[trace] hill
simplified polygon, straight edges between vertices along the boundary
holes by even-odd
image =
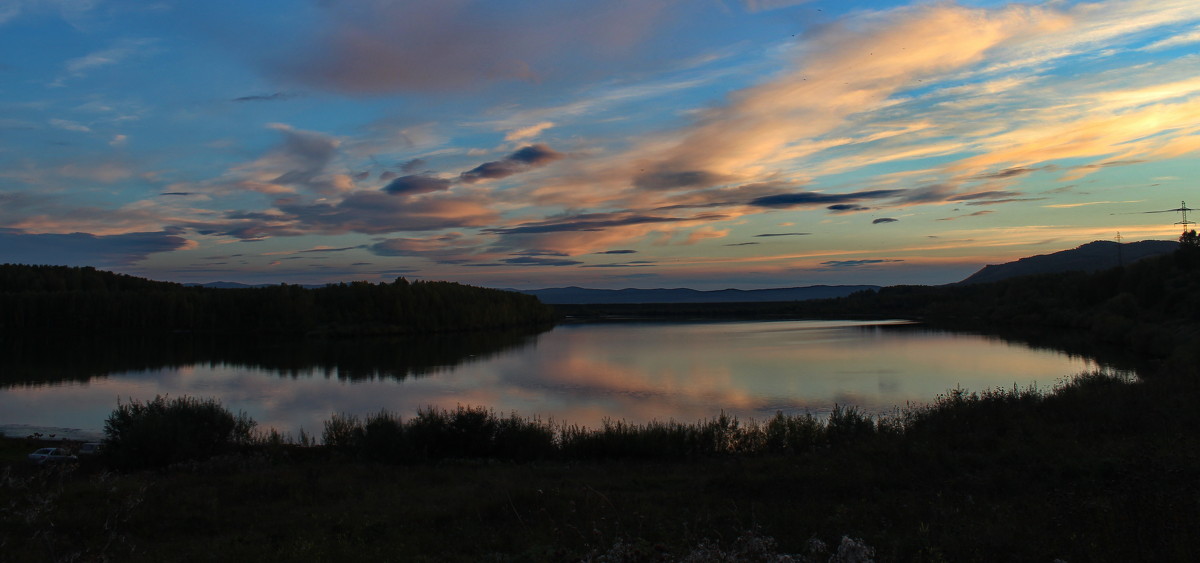
[[[1038,330],[1061,335],[1076,334],[1099,346],[1161,360],[1175,354],[1175,366],[1200,362],[1200,350],[1194,344],[1200,335],[1200,247],[1172,243],[1177,250],[1117,267],[1094,272],[1072,271],[1013,277],[994,282],[936,286],[893,286],[838,299],[797,303],[792,313],[815,318],[871,314],[879,318],[909,318],[937,324],[993,331],[1016,329],[1027,331]]]
[[[1168,242],[1171,252],[1134,261],[1127,260],[1124,266],[1094,271],[1083,269],[1006,277],[994,282],[961,283],[938,286],[904,285],[861,291],[842,297],[778,303],[644,304],[592,304],[554,305],[561,315],[576,321],[619,320],[633,318],[686,319],[911,319],[939,326],[1055,341],[1057,347],[1086,344],[1090,350],[1103,349],[1160,360],[1172,359],[1172,365],[1200,364],[1200,349],[1192,345],[1200,336],[1200,248]]]
[[[1021,276],[1075,271],[1092,272],[1113,268],[1123,264],[1130,264],[1149,257],[1162,255],[1174,251],[1180,244],[1175,241],[1150,240],[1123,244],[1110,241],[1096,241],[1082,245],[1074,249],[1023,258],[1016,261],[997,265],[988,265],[957,284],[989,283]]]
[[[876,290],[879,286],[863,285],[842,285],[834,286],[818,285],[814,286],[749,290],[730,289],[706,291],[682,288],[635,289],[631,288],[616,290],[570,287],[515,291],[536,296],[544,303],[552,305],[605,304],[653,304],[676,303],[696,304],[709,303],[751,303],[799,301],[843,297],[862,290]]]

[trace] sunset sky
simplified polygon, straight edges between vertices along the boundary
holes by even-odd
[[[939,284],[960,280],[983,266],[1102,240],[1176,239],[1180,213],[1148,213],[1200,202],[1200,1],[1134,0],[1024,3],[752,0],[628,1],[313,0],[301,1],[0,0],[0,262],[87,265],[160,280],[185,282],[316,283],[357,280],[440,279],[492,287],[628,287],[757,288],[825,284]]]

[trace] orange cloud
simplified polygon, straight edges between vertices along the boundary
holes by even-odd
[[[797,54],[799,65],[775,80],[734,95],[729,105],[703,113],[698,124],[686,132],[671,149],[657,156],[662,165],[675,170],[703,170],[734,176],[761,174],[767,166],[796,156],[787,149],[833,130],[852,114],[878,108],[888,97],[922,77],[953,71],[981,61],[988,50],[1015,37],[1063,27],[1065,19],[1054,11],[1015,7],[995,11],[973,10],[947,4],[877,14],[856,28],[834,27],[807,44],[815,47]]]
[[[1117,113],[1088,114],[1071,120],[1050,122],[1040,126],[1032,126],[994,137],[988,141],[989,150],[983,154],[962,160],[950,167],[952,171],[972,173],[1001,166],[1029,166],[1062,159],[1079,158],[1106,158],[1116,160],[1128,160],[1163,152],[1164,147],[1173,147],[1167,153],[1179,153],[1182,147],[1192,148],[1195,144],[1188,141],[1174,141],[1172,137],[1156,138],[1157,134],[1183,126],[1193,129],[1200,125],[1200,100],[1172,104],[1156,104],[1148,107]],[[1063,177],[1064,182],[1089,174],[1094,168],[1078,167]]]
[[[877,144],[889,140],[936,133],[936,123],[920,120],[869,124],[863,133],[823,137],[843,130],[853,116],[884,109],[893,102],[888,99],[923,78],[955,72],[981,62],[992,48],[1034,35],[1062,29],[1070,20],[1060,12],[1016,6],[992,11],[941,5],[903,9],[869,16],[859,26],[837,25],[806,41],[794,55],[794,66],[771,80],[731,95],[728,103],[699,113],[692,124],[679,130],[645,137],[624,151],[580,156],[567,166],[569,173],[514,192],[529,194],[537,204],[575,209],[596,207],[644,209],[684,204],[719,205],[722,212],[734,216],[762,211],[745,207],[751,198],[730,189],[741,184],[795,180],[815,169],[821,173],[835,173],[878,163],[945,155],[962,149],[962,144],[948,141],[898,150],[893,147],[788,171],[798,160],[835,147]],[[555,243],[557,249],[597,248],[660,230],[622,226],[618,235],[613,228],[571,234],[571,244]],[[773,194],[790,189],[780,185]],[[743,195],[741,202],[729,196]]]

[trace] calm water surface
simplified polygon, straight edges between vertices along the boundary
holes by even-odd
[[[835,404],[852,405],[880,415],[910,404],[923,404],[955,386],[971,390],[1034,384],[1048,388],[1065,377],[1101,367],[1089,359],[1012,343],[993,337],[901,326],[902,322],[761,321],[719,323],[569,324],[497,347],[465,351],[462,357],[398,371],[384,367],[363,370],[364,352],[339,352],[357,357],[352,374],[345,361],[290,365],[240,358],[235,361],[156,362],[143,369],[124,369],[69,377],[8,380],[0,387],[0,429],[12,436],[46,428],[98,434],[117,401],[152,399],[155,395],[215,397],[233,411],[245,411],[261,424],[294,434],[301,428],[318,436],[331,413],[364,415],[386,409],[408,416],[425,406],[483,405],[499,411],[594,426],[606,418],[643,422],[655,419],[692,422],[724,412],[763,420],[777,412],[826,414]]]

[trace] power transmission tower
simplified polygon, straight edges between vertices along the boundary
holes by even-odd
[[[1189,225],[1197,224],[1188,220],[1187,216],[1187,212],[1195,209],[1188,208],[1185,202],[1181,200],[1181,207],[1177,209],[1181,214],[1181,221],[1174,224],[1178,225],[1182,225],[1184,230],[1186,231]]]
[[[1168,213],[1179,212],[1181,215],[1181,221],[1173,223],[1176,225],[1182,225],[1185,233],[1188,231],[1188,225],[1195,225],[1196,223],[1188,220],[1187,211],[1196,211],[1197,209],[1187,207],[1186,202],[1181,200],[1181,206],[1177,208],[1165,210],[1161,210],[1141,212],[1139,213]]]

